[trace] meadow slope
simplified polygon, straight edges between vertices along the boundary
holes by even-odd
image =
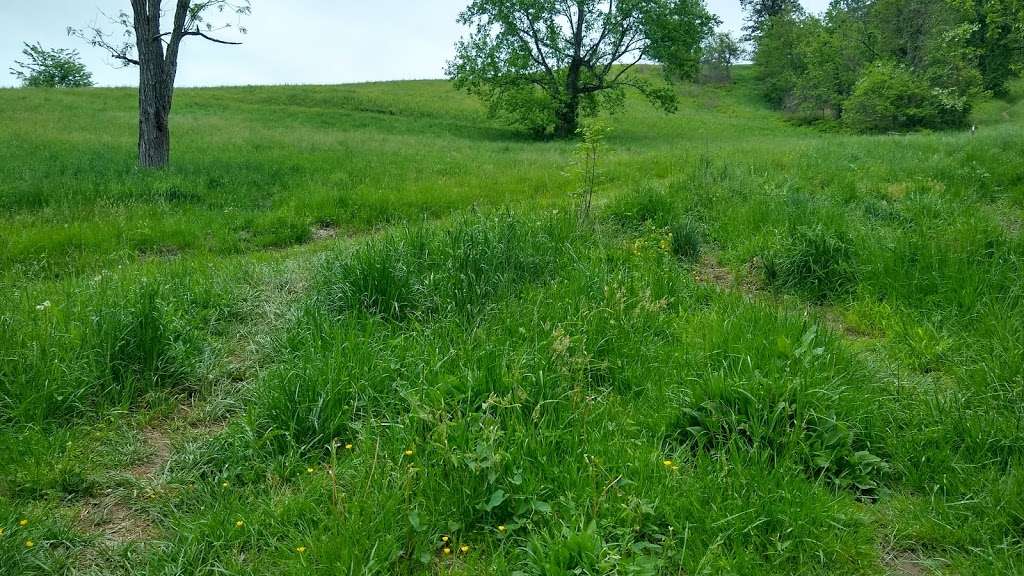
[[[6,574],[525,574],[779,574],[1024,574],[1024,86],[977,107],[977,132],[860,136],[794,125],[758,102],[748,68],[731,87],[680,86],[680,113],[665,116],[632,99],[613,117],[594,220],[581,227],[572,216],[572,143],[531,141],[486,118],[479,104],[440,81],[325,86],[182,89],[175,98],[172,169],[154,174],[134,169],[135,95],[130,89],[0,90],[0,570]]]

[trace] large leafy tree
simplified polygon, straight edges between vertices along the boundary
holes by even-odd
[[[24,87],[39,87],[62,88],[88,87],[93,85],[91,74],[81,62],[77,51],[64,49],[46,49],[40,43],[32,44],[25,43],[23,51],[24,60],[15,61],[15,68],[11,68],[11,73],[22,82]]]
[[[595,113],[602,107],[621,106],[627,87],[638,91],[659,108],[674,112],[676,101],[670,78],[694,74],[699,64],[701,43],[712,34],[717,19],[707,11],[702,0],[474,0],[459,17],[459,22],[471,28],[470,35],[459,42],[455,59],[449,65],[448,72],[458,87],[482,98],[494,114],[506,116],[535,133],[552,133],[562,138],[576,133],[581,115]],[[656,82],[647,74],[638,73],[638,63],[655,62],[663,64],[664,81]]]
[[[126,66],[133,65],[139,67],[139,166],[147,168],[161,168],[167,166],[170,156],[170,137],[169,122],[181,43],[187,38],[193,37],[220,44],[238,44],[214,36],[219,32],[235,27],[230,21],[212,22],[210,17],[247,15],[250,11],[249,0],[172,0],[174,7],[172,11],[165,11],[162,0],[131,0],[131,12],[122,12],[112,19],[120,30],[114,34],[96,26],[83,29],[68,28],[69,33],[85,40],[91,45],[106,50],[114,60]],[[244,33],[246,29],[239,27],[239,31]]]

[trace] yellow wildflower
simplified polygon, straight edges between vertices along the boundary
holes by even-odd
[[[404,455],[408,457],[410,457],[414,455],[415,453],[416,452],[412,449],[408,449],[404,451]]]
[[[663,461],[663,465],[668,468],[672,468],[674,466],[674,462],[669,459],[667,459]]]
[[[447,535],[443,535],[441,539],[443,542],[447,542],[449,541],[449,537]]]
[[[353,444],[349,443],[345,444],[345,449],[348,450],[352,450],[353,448]]]
[[[503,533],[504,533],[507,531],[507,527],[504,525],[498,525],[497,528],[498,532]]]
[[[30,548],[34,547],[34,542],[31,540],[26,540],[25,543],[26,548]]]
[[[304,546],[299,546],[295,548],[295,552],[302,554],[306,552],[306,547]]]
[[[462,545],[460,548],[460,551],[464,554],[468,553],[470,550],[470,546],[466,545]]]
[[[237,520],[235,523],[235,527],[238,528],[242,528],[244,525],[244,521],[242,520]]]
[[[310,474],[314,473],[314,468],[310,467],[305,471]]]
[[[449,547],[445,547],[442,549],[442,553],[445,555],[449,555],[451,554],[451,550]]]

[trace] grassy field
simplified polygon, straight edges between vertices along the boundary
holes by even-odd
[[[977,132],[860,137],[797,126],[759,104],[747,69],[732,87],[680,87],[681,111],[668,117],[632,100],[613,118],[594,223],[580,227],[572,217],[572,143],[530,141],[485,118],[479,104],[438,81],[329,86],[188,89],[176,93],[172,169],[150,174],[134,169],[135,97],[131,90],[0,91],[0,574],[220,575],[457,574],[561,575],[1024,574],[1024,89],[977,107]]]

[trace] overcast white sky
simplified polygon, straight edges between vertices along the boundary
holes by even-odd
[[[440,78],[462,30],[454,21],[467,0],[252,0],[253,14],[242,21],[249,31],[242,46],[219,46],[196,39],[187,39],[181,53],[178,86],[269,84],[327,84],[383,80]],[[66,27],[105,22],[100,13],[115,14],[128,8],[129,0],[0,0],[0,86],[18,85],[8,70],[19,57],[23,42],[42,42],[45,47],[77,48],[100,86],[127,86],[138,82],[136,69],[119,69],[100,51],[66,35]],[[743,23],[738,0],[707,0],[708,7],[724,21],[723,29],[738,30]],[[809,11],[823,11],[829,0],[802,0]]]

